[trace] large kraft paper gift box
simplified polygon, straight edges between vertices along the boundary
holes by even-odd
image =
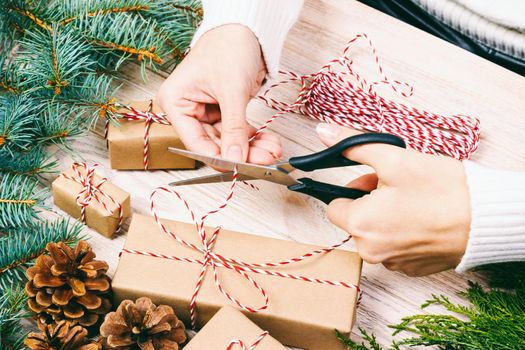
[[[350,333],[355,317],[357,293],[355,289],[259,274],[247,273],[265,289],[270,299],[268,308],[257,313],[243,312],[255,323],[283,344],[308,349],[346,349],[335,337],[335,328],[344,334]],[[125,299],[135,299],[142,296],[149,296],[155,303],[171,305],[186,324],[190,324],[189,304],[202,266],[196,263],[183,262],[123,252],[113,280],[112,287],[117,303]],[[275,262],[301,256],[319,247],[235,232],[222,229],[212,251],[227,257],[253,263]],[[274,268],[279,271],[308,277],[334,281],[340,281],[355,285],[359,284],[362,262],[356,253],[340,250],[335,250],[327,254],[284,267]],[[182,245],[162,231],[153,218],[135,214],[132,219],[124,249],[197,259],[202,259],[201,253]],[[212,272],[209,266],[197,299],[197,327],[203,327],[223,305],[231,305],[230,301],[220,293],[214,281]],[[223,288],[246,305],[256,308],[264,304],[264,299],[253,285],[232,269],[218,268]],[[200,246],[198,235],[194,224],[162,220],[169,230],[188,242]]]
[[[239,311],[229,306],[225,306],[218,311],[213,317],[196,335],[184,348],[184,350],[205,350],[218,349],[225,350],[233,340],[241,340],[247,349],[258,340],[264,331],[251,321]],[[259,350],[285,350],[287,349],[270,335],[270,334],[266,334],[254,349]]]
[[[121,118],[116,121],[109,122],[107,136],[110,164],[113,169],[128,170],[144,170],[145,166],[144,161],[144,138],[146,130],[145,120],[128,120],[125,118]],[[184,145],[171,125],[166,125],[155,122],[151,122],[149,133],[147,159],[148,160],[147,169],[191,169],[195,168],[195,160],[175,154],[168,151],[168,147],[180,148],[184,149]],[[148,111],[150,101],[136,101],[128,105],[139,111]],[[163,113],[154,101],[150,112],[157,113]],[[116,113],[123,113],[130,110],[122,109]]]
[[[99,194],[100,202],[92,198],[85,210],[85,224],[96,231],[107,237],[112,237],[119,225],[119,207],[112,202],[109,198]],[[77,219],[81,219],[81,208],[77,203],[77,196],[84,188],[81,184],[64,176],[76,178],[78,177],[73,167],[68,167],[68,169],[55,179],[52,184],[52,192],[55,205],[60,208],[73,217]],[[130,194],[108,181],[106,181],[99,187],[100,191],[114,199],[121,206],[123,221],[130,216]],[[91,183],[98,184],[102,178],[95,173],[92,178]],[[84,176],[86,176],[86,169],[81,166],[74,167]],[[106,209],[103,204],[105,202]]]

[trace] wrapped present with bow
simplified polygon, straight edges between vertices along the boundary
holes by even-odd
[[[85,163],[75,163],[52,182],[52,192],[55,205],[74,217],[81,220],[85,224],[105,236],[110,237],[115,233],[119,231],[124,220],[130,216],[130,195],[126,192],[95,173],[96,164],[90,167]]]
[[[131,170],[172,169],[190,169],[195,168],[195,161],[169,152],[167,147],[185,148],[167,117],[151,99],[150,101],[133,102],[128,106],[123,107],[116,112],[118,119],[107,123],[106,128],[106,134],[110,161],[112,169]]]
[[[266,331],[264,331],[251,321],[239,311],[229,306],[225,306],[218,311],[213,317],[195,336],[184,348],[186,350],[207,350],[211,349],[228,350],[287,350],[284,346],[276,340]]]
[[[283,344],[308,349],[342,349],[346,348],[336,339],[334,329],[348,335],[353,325],[359,292],[359,284],[362,262],[358,254],[336,248],[350,240],[346,238],[342,243],[325,248],[247,234],[216,228],[209,228],[204,225],[204,218],[218,211],[213,210],[198,220],[185,200],[184,204],[196,222],[192,224],[160,219],[155,211],[154,197],[161,192],[168,192],[183,200],[173,188],[160,187],[153,192],[150,199],[153,217],[134,214],[112,285],[116,302],[148,295],[154,302],[172,306],[181,320],[194,329],[204,326],[222,306],[231,305],[240,310],[255,323]]]

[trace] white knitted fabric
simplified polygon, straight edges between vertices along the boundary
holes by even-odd
[[[203,0],[204,18],[193,39],[192,46],[205,32],[222,25],[235,23],[244,25],[250,29],[255,35],[260,43],[267,68],[270,75],[274,75],[278,72],[280,54],[288,31],[297,19],[303,4],[303,0]]]
[[[512,29],[515,29],[525,33],[525,1],[521,0],[501,0],[497,1],[493,0],[457,0],[458,3],[490,21]]]
[[[462,272],[477,266],[494,263],[516,261],[525,261],[525,173],[495,170],[482,167],[466,160],[464,164],[467,176],[471,202],[471,214],[472,218],[469,238],[465,254],[455,271]]]
[[[479,42],[487,46],[517,58],[525,60],[525,0],[502,0],[498,1],[492,0],[411,0],[444,23]]]

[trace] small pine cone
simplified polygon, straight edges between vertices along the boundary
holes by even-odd
[[[73,250],[63,242],[47,244],[46,249],[50,255],[42,255],[37,258],[35,265],[27,269],[26,274],[29,280],[26,284],[25,291],[29,298],[28,303],[29,308],[36,313],[40,329],[46,328],[46,325],[63,320],[86,327],[94,326],[111,308],[110,295],[110,280],[106,273],[109,267],[105,261],[94,260],[95,254],[87,242],[81,240]]]
[[[61,321],[55,325],[48,325],[38,333],[33,332],[29,333],[24,343],[30,350],[101,350],[101,343],[89,341],[87,337],[88,331],[79,325],[73,327],[68,321]]]
[[[106,315],[105,319],[100,328],[100,334],[104,339],[109,349],[122,350],[178,350],[180,345],[186,341],[186,337],[184,324],[179,320],[170,306],[163,305],[155,306],[150,299],[146,297],[138,298],[134,304],[131,300],[124,300],[119,306],[116,311]]]

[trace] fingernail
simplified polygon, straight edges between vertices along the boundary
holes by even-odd
[[[241,161],[242,159],[242,150],[240,146],[238,145],[230,145],[227,151],[226,157],[228,160],[235,161]]]
[[[316,126],[316,130],[319,136],[326,138],[335,138],[339,135],[340,129],[337,125],[325,123],[320,123]]]

